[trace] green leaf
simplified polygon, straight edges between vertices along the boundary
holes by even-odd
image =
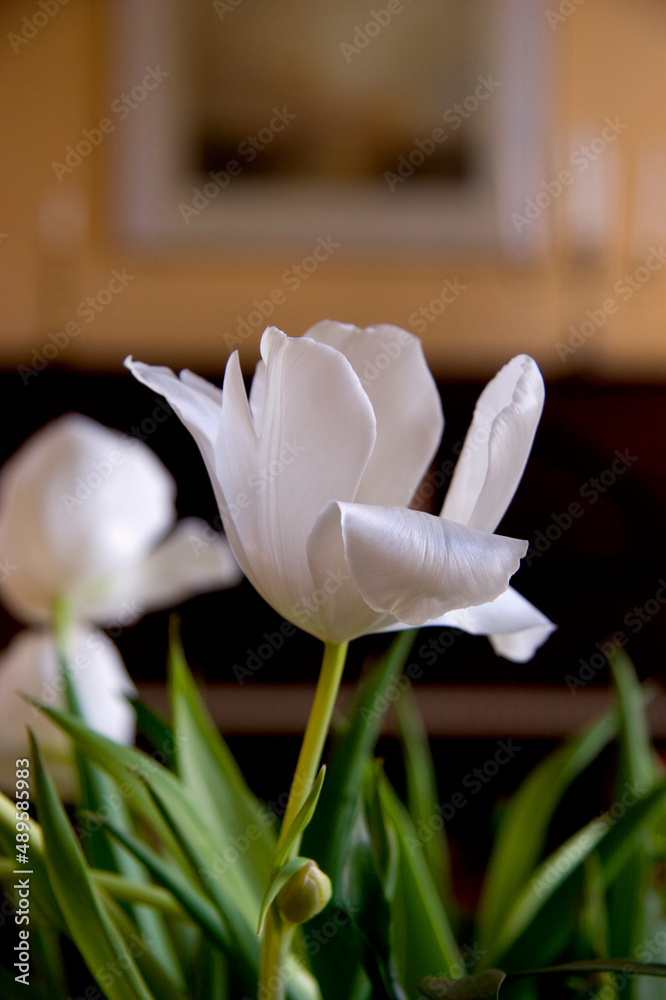
[[[199,815],[205,817],[207,825],[214,833],[219,857],[234,853],[238,857],[233,865],[227,866],[227,878],[233,891],[254,904],[255,919],[266,886],[271,876],[276,849],[272,812],[251,793],[236,762],[209,716],[185,661],[180,644],[172,627],[170,649],[170,693],[173,713],[178,775],[190,793]]]
[[[130,703],[136,715],[137,729],[145,738],[155,751],[162,753],[165,747],[173,747],[175,743],[174,735],[167,720],[151,706],[139,698],[129,698]],[[167,760],[165,760],[165,765],[172,769]]]
[[[148,824],[176,856],[180,853],[177,845],[154,802],[143,778],[150,774],[168,773],[153,757],[135,748],[119,744],[89,729],[81,720],[70,714],[42,705],[38,701],[29,699],[70,736],[81,753],[109,773],[117,782],[120,795],[132,811],[140,816],[143,823]],[[174,776],[170,774],[171,780],[176,781]]]
[[[637,789],[636,795],[645,795],[654,785],[656,778],[649,726],[645,712],[645,701],[641,687],[631,662],[622,649],[615,647],[613,652],[609,654],[609,661],[619,702],[619,711],[621,727],[621,769],[619,777],[620,782],[628,781]]]
[[[628,794],[631,798],[647,794],[654,787],[657,776],[653,758],[654,754],[640,684],[629,659],[620,648],[616,647],[608,656],[619,704],[620,726],[620,753],[613,808],[624,809]],[[611,953],[634,954],[648,932],[646,906],[653,875],[654,838],[648,828],[643,834],[608,894]],[[635,993],[633,986],[629,993]]]
[[[109,1000],[154,1000],[138,968],[117,927],[107,914],[103,898],[93,882],[82,851],[77,841],[51,780],[43,767],[38,747],[31,736],[32,758],[35,771],[35,797],[44,837],[46,866],[50,882],[70,933],[93,976],[97,977]],[[108,969],[122,968],[122,975],[116,976],[105,973]]]
[[[451,978],[464,973],[464,967],[443,904],[424,859],[414,827],[406,810],[388,781],[384,779],[381,785],[382,801],[396,831],[399,850],[399,874],[393,913],[395,941],[394,946],[401,980],[410,996],[414,996],[414,989],[423,976],[435,972],[446,972]]]
[[[143,843],[129,836],[106,821],[107,827],[114,836],[143,863],[157,881],[171,893],[189,915],[193,921],[207,936],[212,943],[229,954],[233,954],[233,945],[224,920],[205,894],[194,886],[189,878],[184,875],[180,869],[162,859]]]
[[[222,872],[216,871],[215,863],[220,857],[218,846],[211,832],[197,814],[196,803],[191,803],[185,789],[178,782],[164,779],[173,779],[168,772],[150,775],[148,779],[151,794],[191,866],[191,872],[195,874],[224,919],[238,970],[247,991],[255,991],[260,957],[259,942],[254,932],[258,918],[260,901],[256,903],[246,894],[235,893],[230,878],[222,878],[233,866]],[[310,994],[311,984],[301,977],[291,979],[287,986],[287,994],[295,1000],[311,1000]]]
[[[322,765],[315,781],[303,805],[294,819],[275,860],[275,868],[282,868],[288,859],[291,848],[295,841],[302,834],[309,824],[314,814],[321,793],[326,771],[326,766]]]
[[[486,948],[496,940],[506,922],[507,915],[526,886],[540,859],[549,826],[559,802],[572,781],[591,763],[616,734],[618,727],[617,714],[613,712],[604,716],[588,729],[572,738],[550,755],[533,770],[514,795],[506,808],[487,870],[477,916],[477,923],[481,945]]]
[[[372,997],[405,1000],[405,995],[400,982],[394,953],[392,907],[397,885],[398,869],[398,853],[397,840],[392,821],[384,809],[380,793],[380,783],[383,779],[382,769],[378,761],[368,767],[361,808],[356,815],[350,841],[347,862],[341,876],[340,892],[346,908],[351,915],[350,936],[354,935],[357,954],[362,963],[373,990]]]
[[[143,881],[137,882],[116,873],[93,869],[90,874],[96,886],[104,890],[111,898],[136,905],[149,907],[172,919],[179,920],[185,920],[189,919],[184,909],[177,901],[172,893],[166,889],[151,882]],[[111,826],[107,828],[112,832]]]
[[[50,884],[45,863],[43,834],[40,824],[35,820],[29,819],[29,851],[30,867],[34,874],[31,886],[31,905],[43,918],[46,923],[61,931],[65,931],[65,922]],[[7,856],[13,859],[15,855],[16,813],[16,804],[0,791],[0,843]]]
[[[506,973],[498,969],[490,969],[484,972],[462,979],[457,980],[426,977],[420,982],[420,988],[423,994],[430,1000],[441,1000],[445,997],[449,1000],[497,1000],[502,983],[506,980]]]
[[[155,940],[150,934],[146,935],[128,916],[125,910],[113,898],[106,898],[107,913],[123,936],[126,948],[134,957],[138,968],[151,993],[160,1000],[185,1000],[185,985],[177,967],[177,963],[173,960],[167,964],[162,961],[162,957],[155,947]],[[122,976],[122,965],[117,964],[117,975]]]
[[[666,785],[660,785],[644,798],[639,800],[617,821],[609,814],[594,820],[571,838],[540,865],[530,882],[523,890],[506,916],[502,931],[488,947],[484,962],[490,965],[504,964],[514,968],[532,961],[541,962],[553,960],[572,932],[571,913],[583,890],[582,866],[592,851],[597,850],[606,887],[614,881],[633,852],[644,830],[661,814],[666,796]]]
[[[625,975],[666,977],[666,965],[641,963],[628,959],[605,959],[596,961],[580,961],[513,973],[507,973],[499,969],[490,969],[462,980],[453,980],[427,976],[420,983],[421,992],[430,1000],[497,1000],[502,986],[505,982],[527,977],[538,976],[598,974],[604,972],[616,972]]]
[[[597,958],[606,958],[610,955],[609,944],[609,928],[608,911],[606,903],[605,881],[600,860],[597,854],[593,852],[585,859],[584,866],[583,904],[581,918],[581,929],[587,946]]]
[[[425,860],[449,917],[453,920],[456,910],[452,888],[449,851],[444,825],[438,830],[432,830],[431,823],[433,816],[438,816],[439,798],[434,766],[426,733],[412,688],[405,689],[394,705],[402,740],[407,780],[407,801],[408,811],[417,831],[421,825],[431,833],[422,846]]]

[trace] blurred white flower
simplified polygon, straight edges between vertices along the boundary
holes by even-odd
[[[50,630],[26,629],[19,633],[0,655],[0,785],[10,790],[15,786],[15,761],[28,755],[27,726],[33,730],[60,790],[65,797],[71,798],[74,790],[75,774],[72,764],[71,741],[59,728],[20,695],[26,694],[53,708],[68,710],[65,684],[57,658],[55,639]],[[117,742],[130,744],[134,736],[134,712],[126,697],[137,693],[113,641],[96,629],[78,625],[71,628],[68,640],[68,658],[70,674],[83,716],[91,728]]]
[[[364,329],[325,320],[295,340],[270,326],[262,336],[261,353],[248,401],[236,352],[229,358],[222,391],[187,370],[178,378],[168,369],[125,361],[138,380],[165,396],[198,442],[215,490],[227,537],[244,572],[262,596],[284,617],[324,640],[340,642],[375,631],[441,623],[492,635],[496,649],[508,658],[527,659],[554,628],[546,618],[507,586],[528,546],[526,542],[493,534],[522,476],[543,404],[543,380],[533,359],[517,357],[498,374],[482,395],[441,518],[408,508],[437,450],[444,424],[439,395],[417,339],[392,325]]]
[[[53,421],[31,437],[5,465],[0,474],[0,557],[4,570],[0,578],[0,597],[18,619],[31,623],[51,623],[57,602],[64,603],[71,618],[104,626],[131,625],[148,611],[175,604],[199,592],[226,587],[239,581],[240,572],[224,538],[198,519],[176,521],[174,480],[150,448],[138,440],[109,429],[82,415],[70,414]]]

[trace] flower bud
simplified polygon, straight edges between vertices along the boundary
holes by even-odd
[[[329,877],[319,869],[315,862],[310,861],[298,870],[283,887],[277,896],[277,904],[280,913],[285,922],[293,924],[302,924],[322,911],[329,901],[332,894],[332,886]]]

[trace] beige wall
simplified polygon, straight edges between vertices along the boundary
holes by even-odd
[[[467,288],[423,334],[428,356],[439,374],[484,374],[520,350],[534,354],[546,373],[556,377],[582,369],[616,377],[665,377],[666,266],[657,271],[578,351],[561,361],[555,345],[611,295],[616,281],[642,263],[633,228],[637,212],[648,219],[653,198],[655,227],[666,204],[663,186],[648,190],[638,183],[644,161],[666,147],[666,8],[655,0],[583,0],[565,20],[546,30],[553,45],[554,87],[550,128],[552,177],[566,163],[577,128],[601,126],[608,116],[628,124],[617,142],[618,196],[614,203],[613,238],[602,264],[592,268],[572,260],[567,221],[558,207],[549,254],[541,264],[521,268],[490,260],[411,258],[389,264],[339,253],[277,308],[272,320],[294,336],[324,316],[360,324],[391,322],[410,328],[409,315],[438,295],[448,277]],[[30,361],[32,349],[48,343],[47,336],[75,318],[78,303],[107,285],[113,269],[125,269],[135,280],[60,352],[59,363],[117,369],[127,352],[151,362],[211,370],[222,367],[228,352],[223,335],[252,310],[252,299],[266,299],[294,260],[293,254],[258,255],[252,263],[236,263],[227,257],[170,255],[140,259],[110,238],[104,219],[110,137],[60,185],[50,165],[63,156],[65,146],[98,122],[105,110],[106,4],[72,0],[15,53],[6,36],[21,29],[21,19],[40,10],[37,2],[5,2],[0,8],[0,39],[4,100],[0,108],[2,199],[0,254],[0,365],[11,366]],[[39,216],[56,210],[63,196],[89,212],[89,226],[64,234]],[[248,366],[258,355],[259,329],[240,346]],[[55,247],[51,231],[60,233]]]

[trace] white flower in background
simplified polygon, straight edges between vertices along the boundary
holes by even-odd
[[[260,594],[284,617],[324,640],[339,642],[375,631],[441,623],[490,636],[498,653],[517,660],[527,660],[553,629],[552,623],[508,586],[528,543],[494,534],[521,478],[542,409],[544,394],[542,377],[533,359],[521,355],[504,368],[483,392],[440,518],[408,508],[437,450],[444,425],[439,395],[417,339],[396,327],[385,325],[364,329],[325,320],[295,340],[270,326],[261,339],[261,354],[248,401],[237,352],[229,358],[222,391],[187,370],[177,378],[171,370],[127,359],[126,364],[139,380],[165,397],[197,440],[215,490],[225,530],[239,564]]]
[[[0,597],[19,620],[48,627],[21,632],[0,657],[0,775],[27,751],[27,725],[31,725],[41,738],[42,748],[55,765],[55,774],[63,794],[71,795],[74,780],[68,739],[19,696],[22,691],[60,709],[67,706],[52,627],[57,607],[65,608],[66,657],[79,707],[88,726],[121,743],[133,742],[134,713],[124,696],[135,691],[114,643],[88,623],[115,628],[134,624],[148,611],[172,605],[200,592],[237,584],[241,573],[224,538],[194,517],[176,523],[174,479],[147,445],[75,413],[53,421],[29,439],[6,464],[0,475]]]
[[[67,699],[56,652],[55,638],[49,630],[24,629],[0,655],[0,785],[10,790],[15,786],[16,759],[26,756],[28,749],[27,726],[33,730],[60,790],[65,797],[71,798],[74,790],[75,774],[72,764],[71,740],[54,724],[21,696],[26,694],[54,708],[67,710]],[[68,649],[71,676],[83,715],[91,728],[119,743],[132,743],[134,735],[134,713],[126,698],[137,693],[113,641],[97,630],[77,625],[70,630]]]
[[[241,575],[222,535],[211,538],[211,529],[200,519],[184,519],[176,524],[174,479],[148,446],[79,414],[70,414],[53,421],[31,437],[5,465],[0,474],[0,559],[6,570],[0,578],[0,598],[18,619],[30,623],[50,623],[57,603],[65,603],[69,617],[106,626],[131,625],[148,611],[172,605],[200,592],[236,584]]]

